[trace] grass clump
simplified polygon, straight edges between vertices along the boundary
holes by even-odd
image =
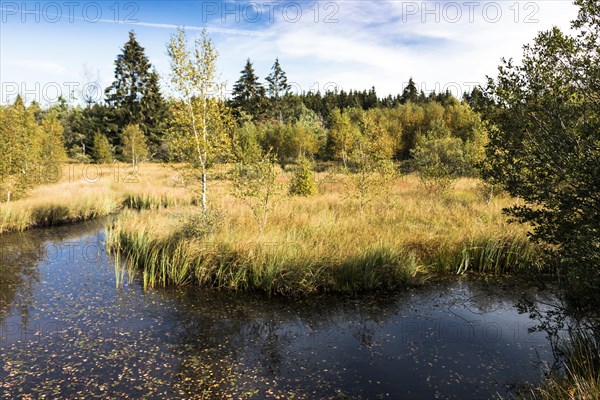
[[[203,235],[204,239],[184,234],[178,229],[163,237],[153,239],[149,231],[142,229],[129,229],[127,223],[135,223],[138,216],[129,214],[107,228],[107,243],[112,250],[128,261],[125,267],[131,271],[140,270],[145,287],[196,284],[206,287],[224,289],[261,291],[269,294],[304,295],[316,292],[357,292],[373,290],[388,290],[412,283],[420,270],[415,257],[387,248],[375,248],[337,260],[332,257],[317,257],[294,243],[277,244],[266,241],[235,243],[228,241],[213,241],[214,236]],[[179,229],[187,229],[185,221]]]
[[[558,350],[563,360],[562,368],[551,373],[541,386],[522,396],[523,398],[539,400],[595,400],[600,399],[600,341],[597,333],[578,330],[570,333],[568,338],[564,339]]]

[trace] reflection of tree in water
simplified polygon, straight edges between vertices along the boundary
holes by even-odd
[[[44,260],[55,260],[63,258],[68,261],[66,254],[61,254],[60,242],[74,238],[78,238],[85,234],[95,232],[102,226],[103,221],[97,221],[69,226],[57,227],[34,230],[23,233],[3,234],[0,243],[0,323],[4,323],[10,312],[12,307],[17,307],[21,326],[27,326],[29,322],[29,313],[34,301],[36,288],[40,281],[40,276],[38,264]]]
[[[320,375],[306,376],[310,371],[302,371],[299,375],[294,370],[299,369],[297,349],[293,345],[296,339],[314,332],[337,331],[341,325],[352,321],[352,334],[364,346],[370,345],[374,327],[383,323],[386,319],[395,315],[399,295],[364,296],[359,299],[355,298],[323,296],[318,298],[290,300],[249,295],[199,291],[189,291],[177,299],[180,304],[178,316],[181,321],[181,333],[178,338],[175,351],[180,354],[183,360],[178,371],[174,389],[179,395],[202,394],[211,397],[233,396],[242,397],[258,393],[283,395],[287,393],[276,388],[298,388],[297,376],[304,376],[303,380],[313,384],[325,383],[328,377]],[[334,395],[333,388],[324,388],[323,396],[328,390]]]
[[[463,308],[476,313],[492,312],[500,307],[512,309],[525,293],[536,301],[543,301],[548,295],[533,288],[525,282],[517,285],[514,280],[466,280],[464,285],[456,285],[456,281],[421,288],[412,293],[418,303],[411,305],[410,293],[362,295],[354,297],[325,296],[293,300],[276,298],[268,299],[258,296],[208,291],[191,291],[176,298],[175,302],[179,304],[177,317],[182,323],[175,350],[183,360],[178,370],[174,391],[181,394],[198,393],[198,389],[210,396],[221,397],[225,396],[242,397],[260,389],[263,395],[278,388],[299,388],[298,376],[302,377],[302,384],[308,383],[307,390],[321,389],[320,396],[335,395],[335,376],[322,373],[319,366],[311,365],[311,370],[297,370],[305,359],[297,353],[302,345],[302,336],[315,334],[319,343],[314,343],[314,335],[310,346],[316,349],[331,343],[332,347],[338,343],[339,336],[349,334],[363,350],[377,352],[377,335],[381,328],[407,304],[407,309],[420,309],[434,303],[443,308]],[[448,287],[455,291],[451,297],[446,296]],[[318,353],[312,361],[320,359]],[[286,391],[274,394],[285,395]],[[329,337],[318,337],[321,333]]]
[[[22,324],[27,325],[29,310],[33,301],[35,285],[39,282],[39,272],[37,266],[38,262],[45,257],[46,250],[43,242],[34,239],[26,234],[18,235],[3,235],[0,247],[0,322],[4,321],[13,306],[18,306]]]
[[[592,343],[600,343],[600,310],[596,299],[593,305],[587,299],[584,304],[577,297],[577,288],[557,286],[554,296],[550,299],[540,299],[527,295],[523,295],[517,305],[518,312],[527,314],[537,324],[530,328],[530,332],[541,332],[545,334],[551,346],[554,359],[552,364],[545,368],[544,375],[548,378],[557,374],[561,375],[565,373],[564,369],[568,362],[568,354],[571,344],[576,345],[577,338],[590,338]],[[597,344],[595,344],[588,349],[582,351],[589,352],[594,362],[600,362]]]
[[[521,279],[519,277],[475,276],[469,276],[461,286],[455,286],[453,290],[461,291],[456,297],[452,305],[463,307],[471,312],[475,314],[481,314],[494,312],[495,310],[515,307],[525,296],[535,303],[551,301],[555,296],[548,290],[547,283],[540,280],[536,281]]]

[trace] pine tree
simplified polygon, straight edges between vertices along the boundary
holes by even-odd
[[[133,31],[130,31],[128,41],[115,61],[115,81],[105,91],[107,104],[117,109],[120,117],[119,126],[120,131],[126,126],[132,124],[140,125],[144,132],[151,140],[154,147],[159,147],[163,133],[167,110],[166,104],[161,94],[158,79],[158,74],[154,71],[145,54],[145,50],[138,42]]]
[[[400,99],[401,103],[404,104],[408,102],[417,103],[419,98],[419,93],[417,89],[416,85],[412,77],[411,77],[407,85],[404,89]]]
[[[279,120],[279,124],[283,123],[283,114],[286,99],[289,94],[291,86],[287,83],[287,77],[280,65],[278,58],[277,57],[272,68],[272,72],[266,78],[268,85],[267,92],[271,100],[272,110]]]
[[[265,109],[265,98],[266,92],[264,87],[258,80],[258,76],[256,75],[251,61],[248,58],[246,64],[241,73],[241,77],[235,84],[233,88],[233,97],[232,106],[241,113],[245,113],[255,119],[260,119],[264,113]]]

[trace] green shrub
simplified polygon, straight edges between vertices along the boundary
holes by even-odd
[[[446,191],[451,187],[455,180],[459,178],[466,171],[468,166],[464,154],[464,146],[462,140],[459,138],[446,137],[441,139],[430,139],[419,145],[415,149],[411,151],[413,158],[413,168],[419,175],[421,182],[428,190],[439,193]]]
[[[306,157],[302,157],[298,160],[298,164],[291,183],[289,191],[291,195],[304,196],[314,196],[317,192],[317,186],[314,177],[314,173],[312,163]]]

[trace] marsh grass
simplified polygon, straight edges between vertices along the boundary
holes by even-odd
[[[172,171],[159,165],[151,164],[141,164],[134,174],[130,171],[130,166],[115,164],[109,165],[64,165],[60,181],[34,189],[26,198],[8,203],[0,203],[0,233],[12,231],[23,231],[32,227],[51,226],[91,219],[115,213],[123,208],[146,209],[157,209],[192,204],[192,196],[186,189],[173,186]]]
[[[600,341],[596,333],[578,330],[569,334],[558,349],[564,360],[561,370],[554,371],[542,385],[523,397],[539,400],[556,400],[560,399],[571,400],[595,400],[600,399]]]
[[[500,274],[529,272],[542,273],[541,250],[527,240],[527,226],[508,224],[501,211],[512,199],[499,197],[488,204],[477,193],[477,181],[465,179],[457,181],[453,190],[443,195],[433,195],[422,190],[416,177],[398,179],[387,195],[378,197],[365,206],[343,192],[342,177],[322,185],[318,195],[310,198],[288,197],[272,212],[268,225],[262,231],[246,205],[229,194],[228,181],[222,181],[215,187],[212,208],[220,210],[222,220],[215,229],[201,231],[203,235],[188,235],[184,215],[196,216],[200,211],[197,207],[187,206],[138,213],[126,212],[107,228],[109,245],[113,252],[120,252],[128,269],[141,272],[145,287],[194,284],[213,288],[262,291],[270,294],[301,295],[316,292],[357,292],[375,290],[391,290],[406,285],[418,284],[435,275],[478,273]]]
[[[87,166],[71,166],[59,182],[37,188],[26,199],[0,205],[0,232],[24,230],[31,227],[55,225],[103,216],[121,211],[122,215],[107,229],[107,245],[130,275],[140,273],[146,287],[193,284],[224,289],[255,290],[273,294],[304,294],[316,292],[356,292],[374,290],[391,290],[403,285],[418,284],[438,274],[548,272],[541,267],[540,249],[527,240],[527,226],[508,224],[501,210],[514,202],[510,198],[498,196],[488,203],[478,193],[478,180],[459,179],[450,191],[441,195],[424,192],[416,176],[404,176],[392,182],[386,192],[364,205],[349,192],[348,176],[325,171],[316,173],[320,194],[310,197],[283,197],[270,214],[268,223],[262,230],[246,203],[232,195],[231,180],[224,179],[211,182],[211,218],[203,218],[192,191],[180,186],[174,169],[152,164],[141,164],[135,175],[131,173],[116,174],[117,165],[98,166],[93,181],[83,179]],[[291,172],[280,172],[277,178],[278,184],[285,185],[291,178]]]

